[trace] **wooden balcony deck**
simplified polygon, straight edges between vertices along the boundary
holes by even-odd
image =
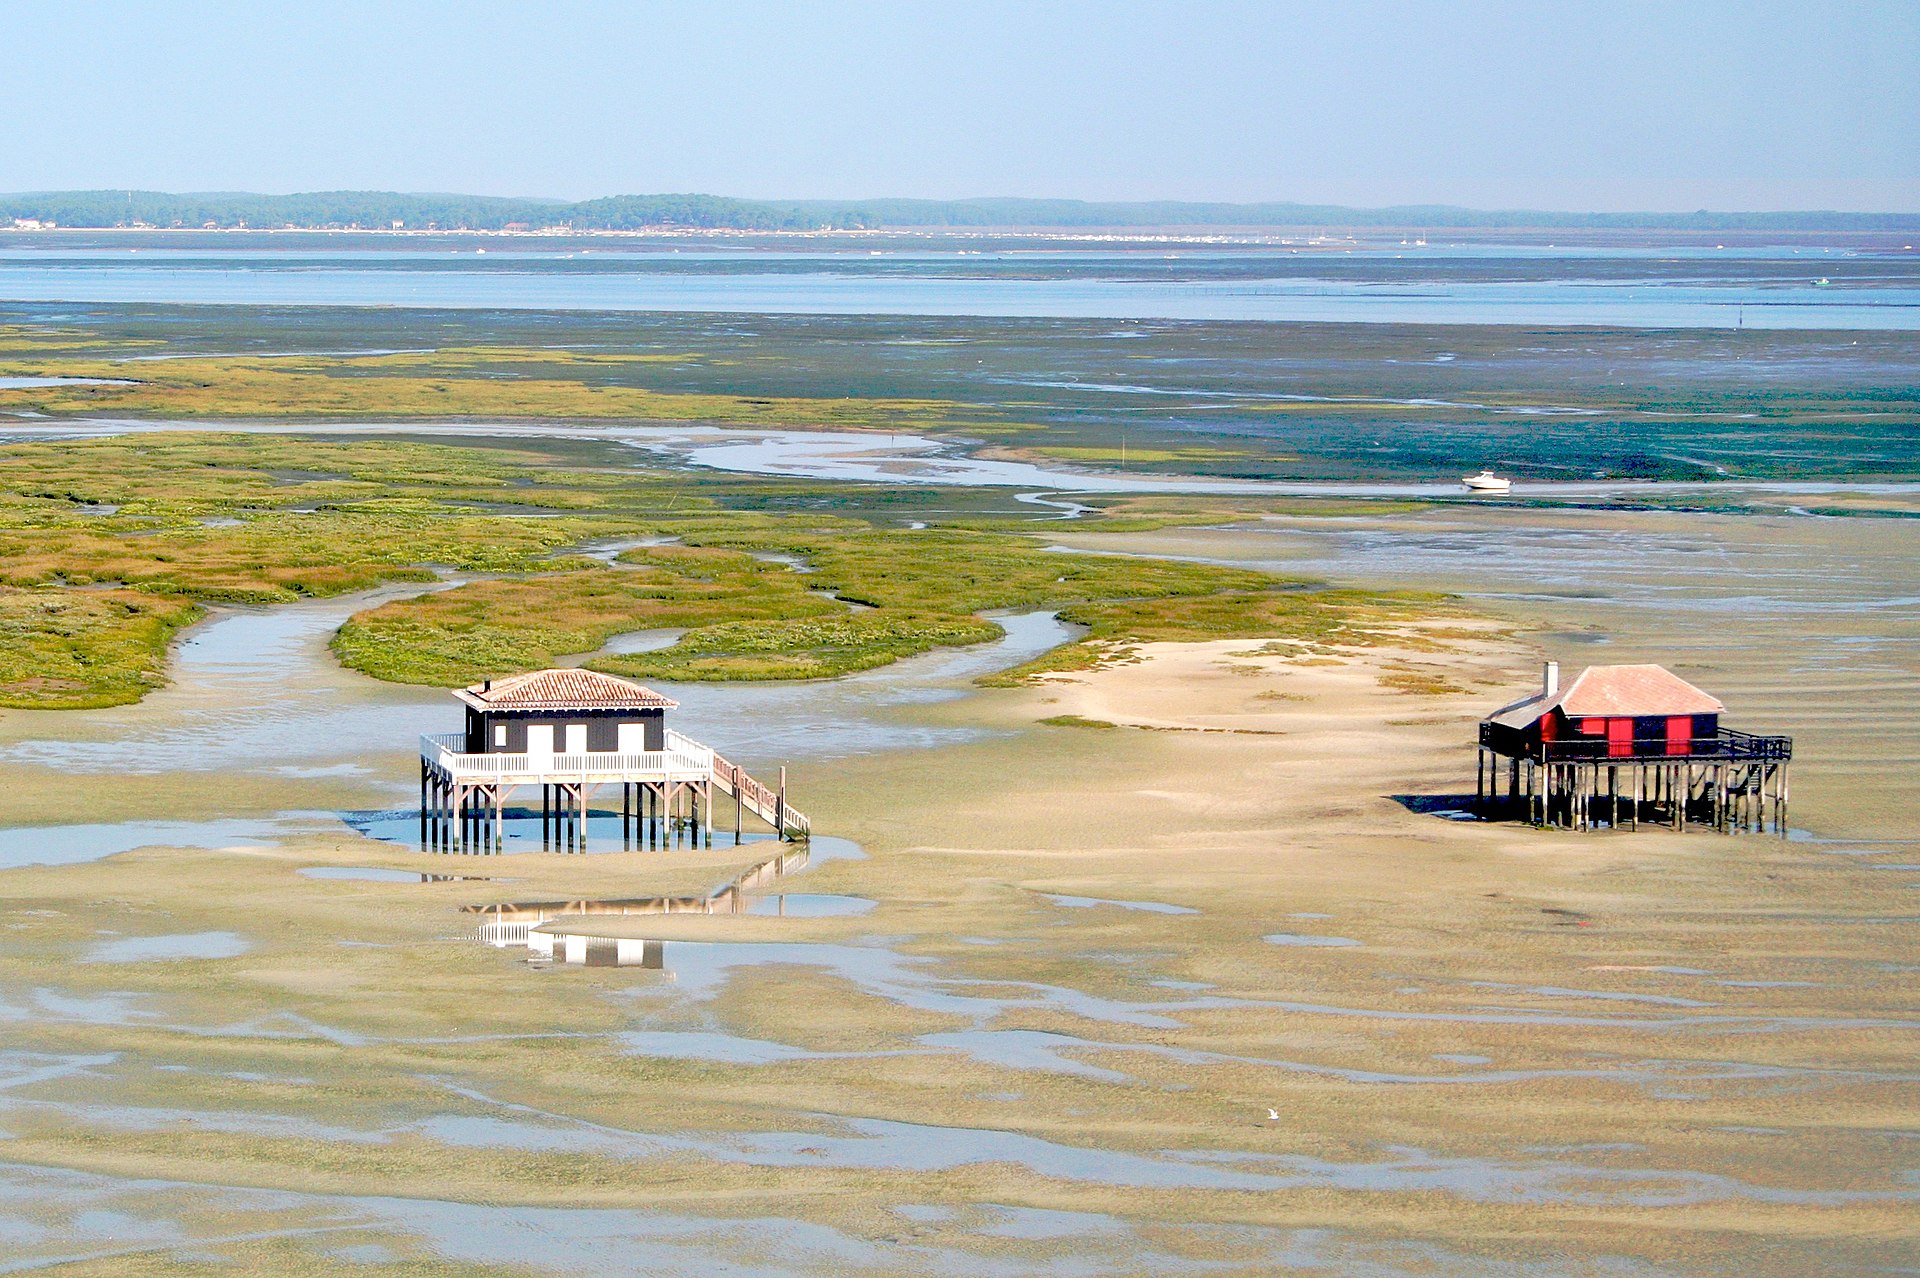
[[[464,733],[426,734],[421,737],[421,756],[430,766],[455,783],[560,784],[627,782],[703,782],[716,778],[714,750],[670,730],[666,735],[667,749],[635,753],[595,752],[542,754],[466,753]]]
[[[713,790],[729,797],[787,838],[806,839],[811,832],[808,817],[784,802],[783,790],[765,785],[706,745],[668,729],[663,750],[637,752],[519,753],[474,753],[465,751],[466,738],[463,733],[425,734],[420,739],[423,829],[431,812],[469,813],[475,800],[492,810],[495,842],[507,795],[520,786],[565,792],[584,819],[588,794],[598,786],[646,787],[659,793],[664,804],[683,788],[691,788],[709,807]],[[429,807],[428,795],[444,800]]]
[[[1539,743],[1532,751],[1517,756],[1496,745],[1496,726],[1482,722],[1480,729],[1481,746],[1508,757],[1529,758],[1538,763],[1597,763],[1623,765],[1647,763],[1790,761],[1792,753],[1792,738],[1749,734],[1722,727],[1716,734],[1674,741],[1665,736],[1619,741],[1597,736],[1572,736]]]

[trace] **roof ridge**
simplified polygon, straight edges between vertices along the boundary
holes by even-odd
[[[668,708],[679,703],[637,682],[621,676],[580,667],[556,667],[485,680],[454,691],[455,697],[478,709],[577,708]]]

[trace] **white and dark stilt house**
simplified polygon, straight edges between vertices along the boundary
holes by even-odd
[[[788,839],[806,839],[808,819],[785,803],[784,768],[779,786],[765,786],[709,747],[666,726],[666,714],[678,703],[633,681],[583,669],[550,669],[476,684],[453,692],[467,709],[464,731],[421,737],[421,837],[424,845],[447,851],[486,851],[499,849],[511,800],[539,794],[543,845],[585,851],[588,814],[593,797],[619,787],[622,846],[665,846],[670,841],[711,844],[716,796],[728,800],[736,836],[749,815]]]
[[[1540,691],[1493,713],[1480,724],[1476,799],[1483,814],[1520,813],[1535,824],[1584,829],[1636,826],[1643,820],[1681,830],[1691,821],[1723,830],[1786,830],[1791,738],[1738,732],[1721,725],[1724,703],[1657,664],[1592,666],[1562,687],[1557,662],[1546,662]]]

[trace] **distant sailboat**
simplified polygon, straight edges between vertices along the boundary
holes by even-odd
[[[1504,493],[1510,491],[1511,485],[1509,480],[1494,473],[1490,470],[1484,470],[1477,474],[1464,477],[1461,481],[1466,488],[1475,491]]]

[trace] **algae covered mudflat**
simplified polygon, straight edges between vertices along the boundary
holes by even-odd
[[[0,389],[0,410],[72,417],[475,419],[542,417],[604,422],[639,419],[777,428],[920,432],[992,444],[1032,461],[1247,478],[1451,479],[1489,465],[1531,480],[1913,477],[1916,361],[1911,333],[1840,329],[1804,332],[1592,325],[1292,324],[905,316],[613,314],[105,305],[13,305],[0,312],[0,375],[108,377],[122,383]],[[1911,270],[1905,259],[1873,259],[1860,272]],[[1495,257],[1486,270],[1517,269]]]

